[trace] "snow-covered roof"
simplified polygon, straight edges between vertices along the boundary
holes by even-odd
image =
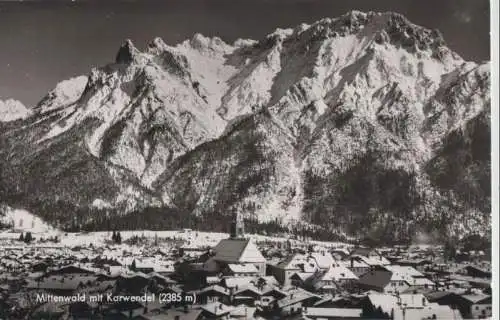
[[[354,255],[353,258],[357,258],[360,259],[367,264],[371,266],[384,265],[389,265],[391,264],[390,261],[385,258],[381,256],[373,257],[368,257],[360,255]]]
[[[242,304],[237,306],[230,312],[230,315],[233,317],[248,319],[246,318],[252,318],[256,310],[256,308],[247,306],[247,305]]]
[[[482,294],[464,294],[466,295],[462,295],[462,297],[468,300],[473,303],[477,303],[487,299],[491,299],[491,297],[490,295]]]
[[[412,277],[408,275],[396,272],[392,272],[391,274],[390,281],[404,281],[410,284],[413,282],[413,277]]]
[[[266,284],[269,285],[278,285],[279,283],[274,276],[261,276],[263,277],[259,277],[253,282],[256,284],[258,283],[259,279],[263,279]]]
[[[392,279],[392,274],[390,271],[382,269],[383,270],[373,270],[364,274],[359,277],[359,283],[363,285],[366,285],[371,287],[375,287],[381,289],[385,287]]]
[[[419,271],[414,268],[409,266],[392,265],[388,265],[384,267],[390,271],[394,273],[404,274],[411,277],[424,277],[424,275]]]
[[[278,306],[281,308],[298,303],[300,302],[314,297],[315,298],[320,299],[320,296],[314,294],[302,289],[296,289],[288,292],[288,296],[278,301]]]
[[[229,295],[229,291],[228,289],[218,285],[212,285],[207,287],[206,287],[199,291],[198,294],[203,294],[209,292],[214,292],[214,291],[224,295]]]
[[[322,277],[322,280],[334,281],[343,280],[358,280],[358,277],[350,270],[344,266],[342,265],[337,264],[335,265],[330,267],[327,271]]]
[[[338,262],[349,268],[369,268],[370,266],[362,260],[353,259],[347,260],[346,260]]]
[[[376,308],[380,307],[381,308],[383,312],[390,314],[392,309],[396,306],[398,301],[396,297],[392,295],[386,294],[376,293],[372,293],[367,295],[368,298],[372,305]]]
[[[416,278],[413,278],[413,281],[409,284],[413,285],[418,286],[434,286],[435,284],[434,282],[424,277],[420,277]]]
[[[254,292],[254,293],[258,295],[262,295],[262,292],[252,284],[250,284],[242,287],[238,287],[238,289],[233,293],[236,295],[237,295],[243,292],[248,291]]]
[[[304,260],[304,256],[299,254],[294,254],[296,255],[291,255],[284,259],[279,262],[276,266],[281,269],[288,270],[300,270],[300,267],[296,264],[300,261],[303,262]]]
[[[420,286],[433,286],[434,282],[426,278],[422,273],[410,266],[405,266],[392,265],[388,266],[383,266],[392,273],[391,280],[394,281],[406,281],[409,285]]]
[[[436,319],[450,319],[459,320],[463,319],[461,314],[458,309],[454,310],[450,306],[435,304],[430,304],[424,307],[415,309],[405,309],[405,313],[404,317],[401,309],[396,309],[394,313],[394,320],[413,319],[433,319],[434,314]]]
[[[347,308],[319,308],[309,307],[305,309],[303,314],[306,316],[318,318],[327,318],[336,317],[344,319],[347,318],[360,318],[362,313],[362,309]]]
[[[204,311],[208,312],[216,316],[220,316],[228,313],[234,310],[234,307],[225,305],[225,304],[217,302],[212,303],[201,306],[201,307]]]
[[[336,261],[333,257],[329,252],[325,251],[320,251],[322,252],[314,252],[310,254],[310,258],[314,259],[316,262],[318,267],[322,269],[327,269]]]
[[[229,268],[231,272],[236,273],[257,273],[258,271],[254,264],[246,263],[248,264],[228,264],[228,268]]]
[[[229,263],[265,263],[266,259],[262,255],[258,249],[255,244],[248,239],[225,239],[220,241],[218,245],[214,249],[215,255],[213,260]]]
[[[213,284],[218,283],[222,280],[217,276],[207,276],[206,279],[207,284]]]
[[[429,303],[426,297],[422,294],[400,294],[399,297],[401,303],[407,307],[417,308],[422,307],[428,304],[430,304]]]
[[[308,280],[313,274],[314,273],[310,273],[298,272],[293,275],[292,274],[292,279],[297,278],[302,281],[304,282]]]
[[[256,278],[252,277],[228,277],[223,279],[223,281],[226,287],[230,288],[247,286]]]

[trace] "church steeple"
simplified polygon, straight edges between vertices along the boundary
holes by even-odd
[[[244,236],[244,223],[242,215],[235,211],[232,216],[232,221],[231,225],[230,236],[232,239],[243,238]]]

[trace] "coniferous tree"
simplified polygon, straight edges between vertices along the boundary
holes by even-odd
[[[380,307],[382,306],[378,306],[377,311],[377,317],[378,317],[382,318],[384,313],[383,312],[382,308]]]
[[[136,260],[134,259],[132,263],[130,268],[132,271],[136,271]]]
[[[24,238],[25,243],[30,243],[33,239],[31,232],[27,232]]]
[[[25,234],[21,233],[19,239],[17,240],[21,241],[24,241],[24,235]]]
[[[116,236],[116,240],[114,241],[118,244],[121,244],[122,239],[121,236],[120,232],[117,232]]]

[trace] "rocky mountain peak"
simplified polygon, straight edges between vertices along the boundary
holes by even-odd
[[[329,38],[344,37],[351,35],[355,35],[361,39],[364,38],[380,45],[385,44],[403,49],[411,53],[428,52],[430,56],[436,59],[442,59],[446,55],[452,55],[454,59],[460,58],[448,49],[444,40],[441,34],[438,30],[431,30],[414,24],[401,14],[392,12],[369,12],[351,11],[337,18],[326,18],[318,21],[310,25],[303,24],[298,26],[292,30],[278,30],[268,36],[269,40],[275,40],[286,37],[290,40],[307,37],[308,41],[324,41]]]
[[[117,54],[115,59],[116,63],[119,63],[128,64],[134,61],[136,56],[139,54],[139,50],[134,46],[133,42],[129,39],[127,39],[121,46]]]
[[[155,37],[148,45],[148,52],[152,54],[157,54],[165,50],[169,46],[159,37]]]

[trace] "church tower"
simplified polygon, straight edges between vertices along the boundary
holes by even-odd
[[[240,239],[244,237],[244,223],[242,215],[237,212],[233,212],[231,227],[230,234],[231,239],[236,239],[240,238]]]

